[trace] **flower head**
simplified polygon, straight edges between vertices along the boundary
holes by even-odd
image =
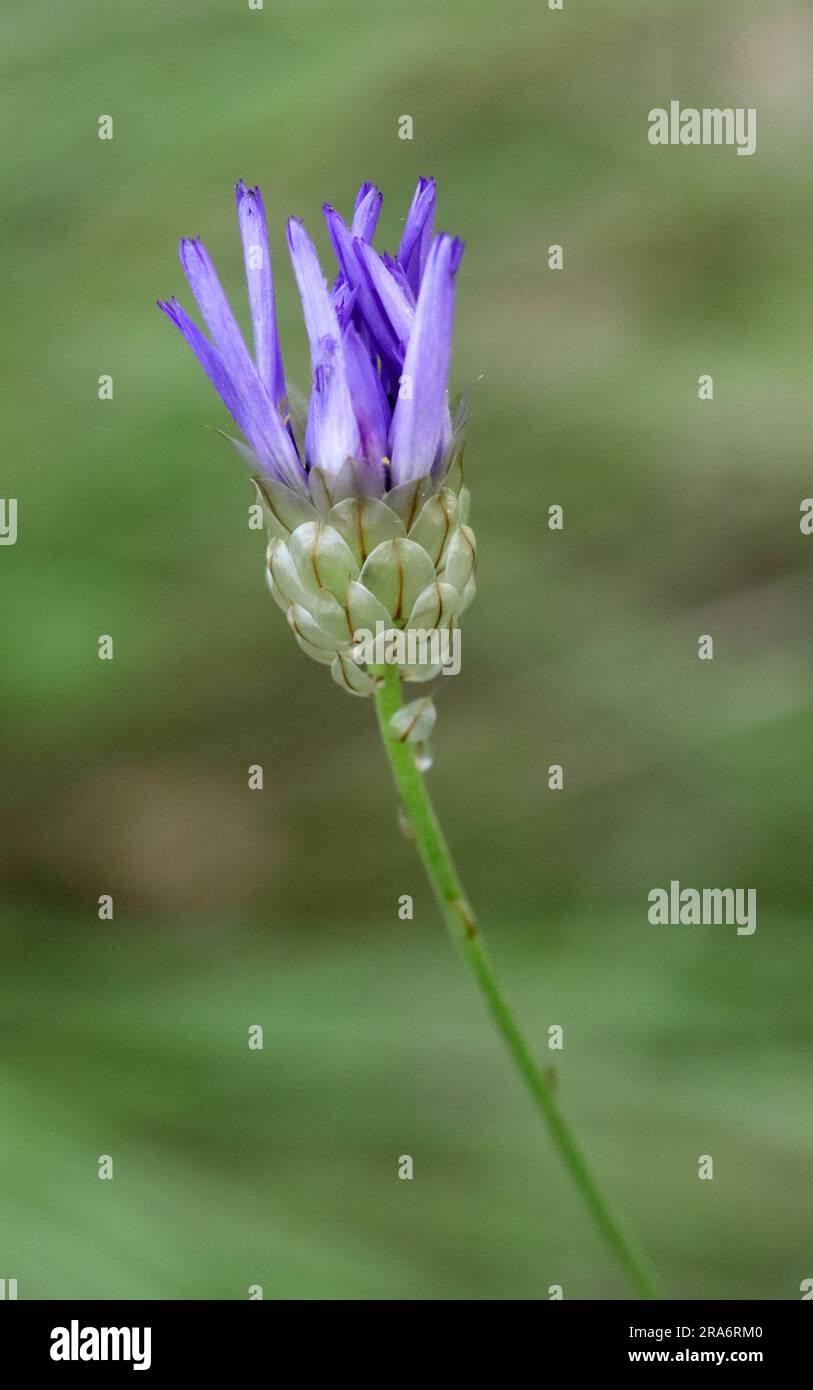
[[[288,221],[287,240],[310,346],[311,386],[306,422],[297,419],[296,394],[285,378],[277,328],[274,287],[265,212],[259,189],[237,183],[236,195],[253,329],[253,355],[249,352],[205,247],[198,240],[181,240],[181,262],[208,332],[206,336],[174,298],[159,304],[189,344],[248,443],[232,441],[252,468],[271,536],[267,554],[267,579],[302,648],[315,659],[330,665],[335,678],[354,694],[370,694],[378,677],[359,658],[357,633],[379,627],[415,634],[450,633],[474,595],[475,541],[467,522],[469,493],[462,483],[463,408],[453,427],[446,393],[452,343],[455,279],[464,246],[450,235],[434,235],[435,181],[419,179],[396,257],[381,255],[372,246],[382,195],[369,183],[359,190],[350,227],[329,204],[323,209],[339,272],[329,287],[308,232],[296,217]],[[440,670],[428,641],[399,666],[404,679],[427,680]]]

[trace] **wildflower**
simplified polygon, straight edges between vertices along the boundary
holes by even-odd
[[[354,694],[370,695],[376,687],[376,673],[359,659],[358,633],[376,631],[376,624],[425,634],[454,630],[475,592],[475,538],[468,524],[469,494],[462,481],[465,401],[453,425],[446,394],[452,344],[455,280],[464,246],[449,234],[434,235],[435,183],[422,177],[415,192],[396,257],[379,254],[372,244],[382,197],[372,184],[361,185],[350,227],[329,204],[323,208],[339,271],[332,288],[327,284],[308,233],[296,217],[288,221],[287,238],[310,346],[312,377],[306,420],[299,419],[296,393],[286,383],[277,327],[274,288],[264,206],[259,189],[235,185],[255,351],[250,354],[205,246],[195,238],[180,241],[180,260],[209,335],[205,335],[174,298],[158,304],[184,336],[245,438],[231,440],[252,471],[268,524],[267,578],[303,651],[330,667],[336,681]],[[438,674],[439,663],[415,661],[400,667],[402,678],[421,682]]]
[[[426,681],[442,669],[432,658],[432,638],[453,635],[475,591],[475,540],[468,521],[469,494],[461,478],[466,401],[452,422],[447,398],[456,275],[464,248],[454,237],[434,234],[435,182],[419,180],[396,257],[380,256],[372,244],[381,204],[381,193],[368,183],[359,190],[350,227],[329,204],[323,209],[340,270],[331,289],[324,278],[312,243],[300,220],[288,221],[288,243],[310,343],[312,383],[305,419],[284,373],[276,322],[273,277],[260,189],[235,188],[255,343],[251,357],[207,252],[198,240],[181,241],[181,261],[210,336],[204,335],[174,298],[159,304],[188,342],[247,441],[231,441],[251,467],[270,531],[267,559],[268,582],[301,647],[353,694],[373,696],[378,725],[399,796],[401,825],[417,846],[451,937],[470,966],[515,1066],[598,1228],[642,1298],[658,1297],[644,1262],[615,1221],[564,1119],[546,1073],[540,1070],[498,985],[422,776],[431,764],[429,741],[435,722],[435,707],[427,694],[401,705],[401,680]],[[374,632],[396,655],[359,659],[359,649]]]

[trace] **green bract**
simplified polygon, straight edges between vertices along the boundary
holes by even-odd
[[[476,541],[468,524],[469,493],[462,483],[462,430],[458,430],[437,477],[411,480],[377,496],[362,493],[352,459],[333,475],[313,467],[308,474],[308,496],[283,483],[255,474],[255,482],[268,527],[267,578],[273,596],[285,613],[299,646],[315,660],[330,667],[335,681],[352,694],[369,697],[376,688],[377,673],[359,660],[358,635],[404,630],[424,634],[454,630],[475,594]],[[441,667],[421,659],[398,665],[404,681],[430,680]]]

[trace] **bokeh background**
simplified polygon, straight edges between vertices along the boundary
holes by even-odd
[[[627,1297],[508,1065],[473,986],[448,944],[410,846],[401,836],[369,703],[349,698],[297,650],[263,583],[263,538],[246,527],[251,485],[217,430],[227,419],[192,357],[153,302],[174,291],[192,308],[175,252],[180,234],[204,235],[244,324],[247,320],[231,187],[238,176],[262,184],[268,206],[288,377],[307,385],[307,349],[283,235],[288,213],[303,215],[333,273],[319,208],[326,198],[347,212],[364,178],[386,193],[377,244],[394,248],[418,173],[439,179],[439,224],[464,236],[453,388],[476,382],[467,463],[480,549],[480,593],[465,622],[463,674],[442,684],[432,787],[502,978],[602,1180],[675,1297],[794,1299],[812,1270],[810,795],[813,782],[811,539],[799,533],[799,503],[812,494],[811,11],[788,0],[585,0],[552,14],[541,1],[274,0],[256,13],[242,0],[34,0],[2,8],[3,495],[19,498],[19,541],[2,550],[3,853],[0,1276],[18,1278],[20,1298],[245,1298],[252,1283],[273,1299],[544,1299],[554,1283],[570,1298]],[[675,97],[685,105],[757,106],[759,150],[651,148],[646,113]],[[758,932],[648,925],[647,892],[675,878],[685,885],[757,888]],[[546,1050],[549,1025],[565,1028],[564,1053]],[[714,375],[715,401],[698,401],[697,377]],[[265,791],[248,791],[247,767],[264,765]],[[714,635],[714,662],[697,660],[697,637]],[[114,921],[97,920],[99,894],[114,895]],[[546,528],[551,503],[565,507],[564,532]],[[114,661],[97,660],[99,634],[114,636]],[[713,1155],[714,1181],[698,1181],[698,1155]],[[97,1179],[100,1154],[114,1156],[114,1182]],[[114,116],[114,140],[97,139],[98,115]],[[548,270],[550,244],[564,245],[565,270]],[[413,1155],[414,1181],[397,1180],[399,1155]],[[547,789],[551,763],[564,765],[564,791]],[[401,893],[414,894],[414,921],[398,920]],[[114,399],[96,397],[101,373],[114,376]],[[246,1046],[252,1024],[265,1028],[264,1051]],[[414,140],[397,139],[403,113],[414,117]]]

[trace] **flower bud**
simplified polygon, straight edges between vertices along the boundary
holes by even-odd
[[[371,246],[381,197],[371,185],[363,185],[351,227],[327,204],[324,210],[340,273],[330,289],[304,225],[295,218],[288,222],[288,244],[310,344],[312,380],[309,399],[285,379],[275,312],[275,296],[265,212],[260,190],[239,182],[235,190],[253,327],[254,355],[250,353],[205,246],[195,238],[181,240],[182,264],[209,335],[203,332],[174,297],[158,305],[186,340],[245,438],[229,440],[251,469],[269,533],[266,578],[275,602],[282,608],[301,648],[316,661],[329,665],[334,679],[353,695],[371,695],[380,680],[376,667],[392,660],[405,680],[425,682],[454,667],[440,649],[475,594],[475,540],[468,524],[470,496],[463,482],[463,452],[468,400],[464,395],[452,420],[447,400],[456,277],[464,246],[452,236],[434,233],[435,181],[422,178],[407,216],[397,257],[382,256]],[[427,697],[406,707],[404,720],[417,710],[416,733],[407,736],[425,760],[435,709]]]

